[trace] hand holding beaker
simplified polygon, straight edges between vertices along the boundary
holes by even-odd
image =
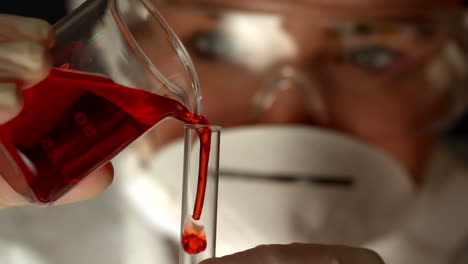
[[[21,90],[34,85],[44,79],[50,71],[52,64],[49,48],[54,44],[55,38],[55,32],[50,24],[44,21],[38,19],[0,14],[0,27],[2,31],[0,35],[0,124],[6,122],[14,117],[20,112],[23,105],[23,99]],[[112,181],[113,171],[112,166],[108,164],[93,174],[89,176],[87,181],[58,201],[58,204],[66,203],[90,198],[102,192]],[[0,208],[22,205],[28,203],[16,193],[2,177],[0,177]],[[10,161],[1,159],[0,165]]]
[[[45,79],[36,85],[23,90],[24,107],[18,116],[0,126],[0,167],[2,176],[14,190],[32,202],[42,204],[54,203],[89,175],[108,162],[123,149],[163,119],[172,117],[186,123],[207,123],[197,115],[200,97],[197,78],[190,60],[180,42],[155,8],[146,1],[134,0],[99,0],[88,1],[54,26],[57,32],[56,41],[51,50],[53,69]],[[146,41],[151,35],[151,42]]]

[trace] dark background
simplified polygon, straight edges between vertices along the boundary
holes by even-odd
[[[14,14],[23,16],[27,16],[41,18],[51,23],[55,23],[56,22],[65,15],[65,0],[0,0],[0,13]]]

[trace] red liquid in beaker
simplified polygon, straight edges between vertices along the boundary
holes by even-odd
[[[93,171],[115,155],[154,125],[166,117],[171,117],[190,124],[208,124],[207,120],[188,111],[186,107],[174,100],[143,91],[118,85],[106,78],[76,72],[53,69],[45,80],[33,87],[24,90],[24,108],[16,118],[0,126],[0,134],[2,142],[21,169],[32,192],[30,197],[34,202],[43,203],[54,202]],[[199,130],[201,143],[200,170],[194,217],[198,219],[202,211],[206,182],[207,167],[210,148],[210,130]]]

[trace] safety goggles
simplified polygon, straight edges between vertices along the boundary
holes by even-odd
[[[391,10],[376,14],[360,10],[347,11],[343,9],[330,11],[311,10],[290,4],[266,4],[262,1],[170,1],[166,3],[155,1],[157,6],[184,44],[193,60],[199,76],[203,92],[205,115],[213,122],[225,126],[259,123],[303,123],[324,126],[346,131],[352,121],[354,129],[382,133],[412,133],[416,131],[431,131],[444,127],[462,112],[465,106],[465,88],[468,69],[466,50],[466,26],[464,10],[423,10],[419,9]]]

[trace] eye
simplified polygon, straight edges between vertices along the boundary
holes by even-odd
[[[229,54],[229,42],[227,36],[223,32],[216,30],[210,31],[201,31],[196,33],[190,38],[189,43],[190,48],[197,56],[208,59],[221,59],[225,57]]]
[[[343,60],[348,63],[351,63],[358,66],[367,71],[373,72],[378,71],[383,71],[388,69],[403,59],[403,54],[397,51],[395,51],[385,46],[375,45],[370,46],[363,46],[359,47],[351,48],[345,51],[343,55]]]

